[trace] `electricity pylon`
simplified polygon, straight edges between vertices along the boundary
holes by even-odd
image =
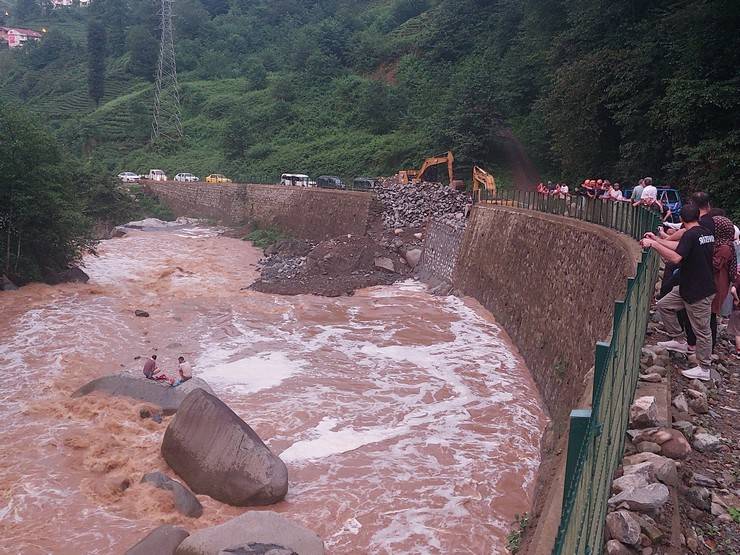
[[[161,40],[155,87],[155,94],[152,129],[152,143],[178,141],[183,137],[180,99],[177,79],[172,18],[172,9],[174,0],[161,0],[160,16]]]

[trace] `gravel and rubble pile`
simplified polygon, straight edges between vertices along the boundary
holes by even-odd
[[[403,184],[398,183],[391,179],[382,180],[374,191],[383,208],[381,216],[384,228],[391,229],[406,227],[416,228],[423,227],[430,218],[443,218],[448,219],[456,225],[465,226],[465,216],[472,205],[470,194],[458,191],[439,183]]]
[[[265,250],[265,257],[260,261],[261,277],[249,287],[260,292],[289,295],[302,294],[314,294],[332,297],[352,294],[357,289],[378,285],[387,285],[411,275],[411,268],[403,257],[366,236],[344,235],[315,244],[293,240],[283,241]]]
[[[268,247],[264,252],[265,257],[260,261],[261,271],[261,277],[260,281],[270,282],[274,282],[282,280],[290,280],[294,278],[305,269],[307,259],[308,255],[315,246],[311,241],[292,239],[286,239]]]

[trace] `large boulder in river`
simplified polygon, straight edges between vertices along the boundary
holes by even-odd
[[[256,433],[224,403],[216,397],[201,389],[196,389],[186,397],[164,435],[161,447],[161,453],[168,464],[188,485],[195,493],[208,495],[222,502],[236,506],[263,505],[272,504],[284,498],[288,489],[288,471],[282,460],[271,452]]]
[[[324,544],[319,536],[310,530],[303,527],[272,511],[250,511],[220,525],[195,532],[178,546],[175,555],[217,555],[225,553],[260,553],[259,549],[266,546],[276,550],[281,549],[301,555],[324,555]]]
[[[0,291],[11,291],[19,289],[14,283],[4,275],[0,275]]]
[[[149,484],[157,488],[169,491],[172,493],[174,505],[177,511],[186,516],[194,518],[200,517],[203,512],[203,507],[193,493],[177,481],[170,478],[161,472],[156,471],[144,475],[141,482]]]
[[[126,555],[173,555],[176,549],[184,539],[188,537],[189,533],[185,530],[171,525],[162,525],[155,529],[123,554]]]
[[[194,390],[199,389],[213,393],[210,387],[203,379],[193,378],[176,387],[172,387],[167,383],[146,379],[142,373],[141,377],[125,373],[120,373],[95,379],[83,386],[73,393],[71,397],[79,397],[96,392],[100,392],[114,396],[127,397],[153,404],[161,408],[165,415],[174,414],[187,395]]]
[[[46,283],[53,285],[64,283],[87,283],[89,279],[88,275],[78,267],[73,266],[61,271],[52,271],[50,270],[45,272],[45,279]]]

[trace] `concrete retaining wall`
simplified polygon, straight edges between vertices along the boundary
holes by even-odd
[[[262,227],[276,227],[297,237],[314,240],[320,240],[344,234],[364,235],[367,229],[373,196],[369,193],[282,186],[278,185],[244,184],[228,183],[222,184],[167,182],[147,182],[145,186],[178,216],[210,218],[232,225],[253,221]]]
[[[476,205],[468,224],[453,278],[453,286],[463,294],[473,296],[493,314],[515,343],[527,363],[548,409],[557,432],[567,429],[568,415],[583,394],[585,376],[593,365],[595,342],[608,338],[611,330],[614,301],[624,297],[627,278],[634,275],[639,248],[633,240],[609,229],[567,218],[507,207]]]
[[[418,272],[419,277],[427,283],[452,282],[453,275],[464,234],[464,229],[457,228],[441,221],[431,221],[426,228],[423,252]]]

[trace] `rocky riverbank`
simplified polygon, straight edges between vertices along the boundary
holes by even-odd
[[[638,395],[632,407],[624,461],[612,485],[613,491],[606,523],[607,535],[606,553],[613,555],[657,555],[679,553],[740,553],[740,397],[740,365],[732,355],[729,340],[722,332],[714,354],[715,370],[709,382],[685,379],[680,371],[694,365],[683,355],[668,352],[656,344],[667,339],[659,323],[654,321],[648,324],[647,340],[642,352],[640,381],[657,385],[658,396]],[[667,416],[667,422],[661,421],[661,407]]]

